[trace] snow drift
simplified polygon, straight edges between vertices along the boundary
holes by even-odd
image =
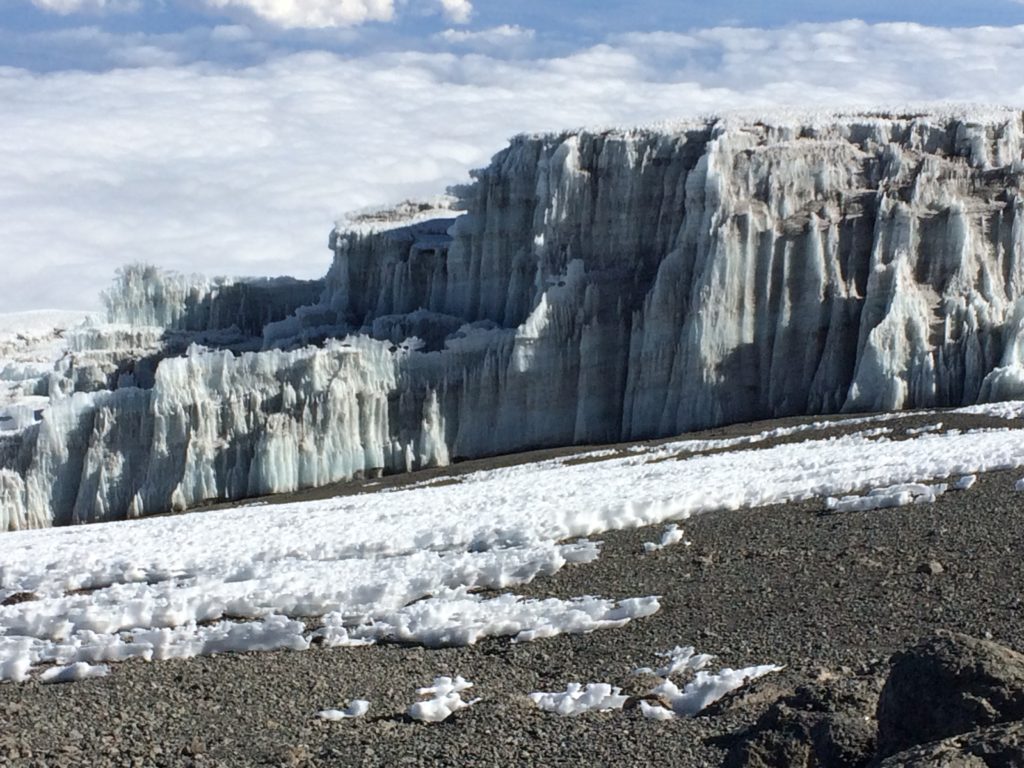
[[[1024,396],[1024,224],[1021,181],[1024,164],[1024,124],[1018,112],[979,115],[876,115],[752,121],[720,119],[672,127],[517,137],[447,203],[406,207],[404,225],[387,216],[355,218],[331,233],[334,262],[324,280],[203,281],[138,267],[125,268],[107,298],[109,322],[66,331],[60,353],[27,361],[1,349],[0,384],[0,528],[12,529],[138,516],[228,499],[321,485],[366,473],[393,472],[535,447],[656,437],[732,422],[790,415],[959,405]]]

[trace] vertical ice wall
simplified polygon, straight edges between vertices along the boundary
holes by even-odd
[[[324,484],[368,471],[394,471],[531,447],[660,436],[723,423],[794,414],[947,405],[1024,395],[1024,232],[1021,185],[1024,164],[1021,114],[999,111],[988,115],[877,115],[755,121],[717,120],[668,129],[583,132],[517,138],[459,192],[461,213],[379,231],[334,232],[334,265],[320,284],[274,281],[251,287],[169,280],[140,268],[127,272],[109,300],[111,320],[152,323],[165,334],[151,382],[125,378],[110,391],[81,392],[56,402],[41,422],[0,440],[0,528],[105,519],[190,507],[201,502]],[[118,335],[101,327],[82,346],[96,350]],[[184,355],[168,345],[168,339],[201,341]]]
[[[517,139],[463,192],[466,214],[451,225],[448,248],[422,246],[415,231],[338,238],[326,294],[348,322],[370,330],[380,318],[422,307],[440,318],[493,323],[507,331],[478,363],[440,364],[431,381],[444,392],[452,455],[470,456],[538,445],[648,437],[735,421],[795,414],[959,404],[1015,394],[1017,354],[1004,340],[1021,292],[1021,115],[1007,113],[974,120],[921,116],[717,123],[671,131],[587,132]]]

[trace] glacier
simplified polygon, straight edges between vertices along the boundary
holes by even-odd
[[[323,280],[232,280],[182,276],[141,265],[124,267],[105,297],[106,317],[67,329],[34,360],[0,340],[0,530],[129,518],[521,450],[661,437],[734,422],[795,415],[956,406],[1024,397],[1024,117],[1017,111],[714,118],[642,129],[582,130],[518,137],[447,198],[340,221],[328,239],[334,260]]]

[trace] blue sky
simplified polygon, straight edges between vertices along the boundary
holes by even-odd
[[[0,287],[0,313],[45,307],[93,307],[119,264],[139,260],[190,273],[321,275],[328,267],[327,234],[337,216],[347,210],[439,193],[488,160],[514,133],[668,121],[727,111],[838,110],[947,103],[1024,104],[1024,0],[862,2],[590,2],[575,0],[0,0],[0,260],[6,272]]]
[[[575,49],[599,44],[622,32],[685,31],[718,26],[776,28],[799,23],[821,24],[857,18],[870,24],[904,22],[940,27],[1010,26],[1024,23],[1024,3],[1020,0],[929,0],[836,2],[723,0],[712,3],[690,0],[642,0],[638,2],[599,2],[584,0],[450,0],[449,10],[439,0],[307,0],[296,2],[278,0],[4,0],[0,10],[0,64],[46,73],[71,67],[98,71],[122,64],[103,55],[102,45],[84,38],[73,40],[66,33],[87,28],[115,36],[163,38],[159,46],[178,44],[184,57],[246,67],[273,55],[315,49],[351,55],[400,50],[458,50],[441,35],[451,28],[473,32],[509,26],[527,31],[530,44],[489,46],[487,52],[505,57],[565,55]],[[198,43],[202,31],[233,24],[244,24],[251,32],[250,44]],[[330,12],[347,4],[371,7],[364,20],[356,13]],[[60,46],[46,47],[35,43],[65,33]],[[327,8],[327,19],[313,19],[309,9]],[[276,6],[284,9],[276,16],[265,9]],[[387,21],[381,19],[382,9],[389,10]]]

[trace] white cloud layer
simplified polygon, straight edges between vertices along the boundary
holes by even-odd
[[[390,22],[395,16],[395,0],[194,0],[210,10],[231,14],[240,13],[286,29],[300,28],[313,29],[356,26],[368,22]],[[31,0],[32,4],[43,10],[64,15],[72,13],[95,13],[136,10],[140,7],[139,0]],[[473,10],[470,0],[427,0],[427,4],[438,8],[448,20],[458,24],[468,23]],[[422,5],[425,0],[412,0],[415,4]],[[178,5],[186,4],[179,0]]]
[[[370,21],[390,21],[394,14],[393,0],[205,0],[206,5],[217,10],[229,11],[238,9],[249,12],[263,20],[285,28],[321,28],[354,26]]]
[[[455,23],[460,24],[468,23],[472,14],[472,3],[468,0],[440,0],[442,8],[447,18]]]
[[[534,30],[515,25],[504,24],[497,26],[478,30],[458,29],[446,29],[437,36],[446,43],[454,45],[464,45],[484,47],[500,47],[528,42],[534,39],[535,35]]]
[[[768,30],[716,29],[686,34],[629,35],[561,58],[527,60],[468,54],[406,52],[359,57],[309,53],[274,57],[263,65],[235,70],[205,62],[177,67],[172,44],[135,37],[107,41],[125,61],[151,61],[160,65],[95,73],[66,71],[42,76],[0,67],[0,262],[4,267],[0,312],[45,307],[91,307],[119,264],[140,259],[181,270],[213,273],[322,275],[329,262],[326,237],[336,214],[348,209],[442,191],[447,184],[465,180],[466,169],[484,164],[512,133],[588,125],[637,124],[734,109],[765,111],[784,105],[835,108],[871,107],[937,100],[1024,105],[1024,28],[946,30],[903,24],[875,26],[852,22]]]
[[[109,11],[117,12],[138,10],[139,6],[138,0],[31,0],[32,4],[43,10],[64,15],[72,13],[101,13]]]

